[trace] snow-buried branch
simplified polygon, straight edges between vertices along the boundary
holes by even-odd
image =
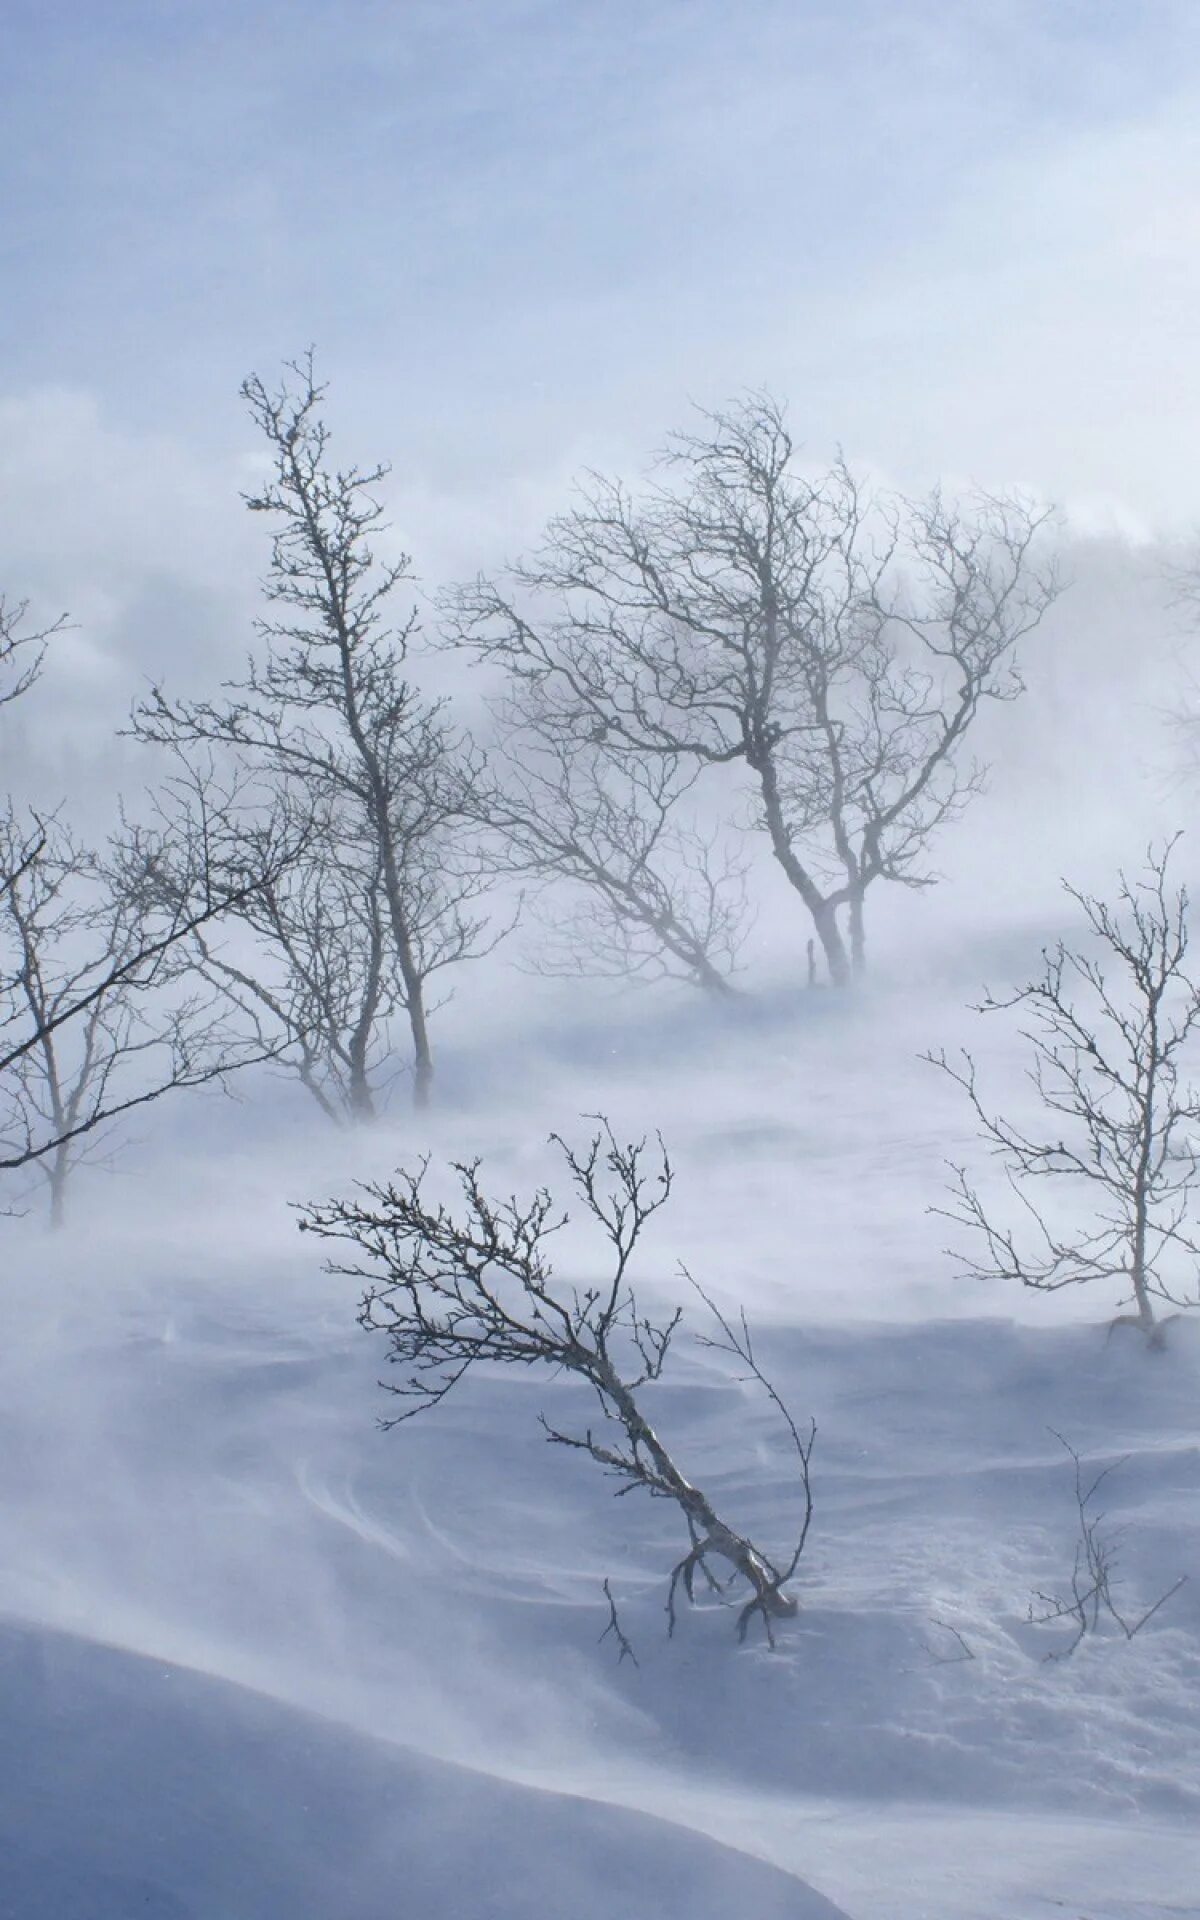
[[[797,1601],[786,1591],[807,1541],[813,1507],[810,1470],[816,1423],[802,1432],[759,1367],[745,1315],[732,1323],[692,1281],[720,1330],[704,1344],[733,1356],[770,1399],[783,1419],[799,1465],[802,1520],[791,1556],[778,1564],[720,1516],[705,1493],[687,1478],[642,1410],[641,1391],[662,1376],[683,1309],[657,1321],[642,1311],[630,1278],[631,1260],[644,1227],[670,1197],[674,1174],[662,1140],[648,1162],[646,1141],[622,1144],[602,1118],[598,1130],[582,1150],[553,1135],[577,1195],[608,1243],[605,1278],[584,1285],[559,1281],[547,1256],[547,1242],[568,1220],[545,1187],[526,1200],[488,1198],[479,1181],[479,1161],[453,1163],[464,1202],[459,1212],[425,1202],[422,1190],[428,1162],[385,1185],[363,1185],[358,1197],[302,1208],[301,1229],[356,1248],[353,1262],[332,1261],[329,1270],[365,1281],[359,1324],[385,1335],[398,1377],[384,1383],[406,1404],[386,1425],[393,1426],[437,1405],[478,1361],[555,1369],[574,1375],[594,1389],[601,1424],[566,1433],[541,1420],[550,1442],[580,1450],[620,1481],[619,1495],[639,1489],[677,1504],[687,1529],[690,1546],[672,1571],[666,1604],[672,1631],[680,1588],[692,1600],[698,1575],[716,1593],[740,1581],[750,1590],[737,1619],[741,1639],[757,1614],[773,1646],[773,1621],[796,1613]]]

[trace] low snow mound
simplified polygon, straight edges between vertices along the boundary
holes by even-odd
[[[10,1624],[0,1629],[0,1689],[5,1735],[0,1762],[0,1920],[274,1920],[526,1920],[541,1914],[560,1920],[723,1920],[740,1913],[762,1920],[846,1920],[845,1913],[789,1875],[666,1821],[585,1800],[517,1786],[365,1737],[227,1682],[70,1636]]]

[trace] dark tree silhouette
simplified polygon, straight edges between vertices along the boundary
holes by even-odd
[[[335,468],[321,411],[326,389],[315,382],[312,355],[288,367],[284,383],[273,392],[255,375],[243,385],[243,397],[272,454],[273,475],[246,503],[275,522],[266,592],[280,616],[258,622],[265,650],[219,700],[174,701],[158,687],[134,715],[138,736],[181,750],[226,752],[246,775],[270,787],[281,810],[307,813],[330,837],[310,836],[306,886],[309,902],[337,874],[337,887],[358,889],[350,917],[371,934],[376,903],[382,904],[389,949],[386,968],[395,972],[411,1036],[415,1101],[427,1104],[434,1074],[426,985],[432,972],[478,952],[484,924],[471,907],[480,890],[480,874],[463,858],[462,837],[474,764],[464,742],[451,728],[443,705],[423,697],[405,673],[418,622],[411,608],[396,626],[387,624],[392,598],[411,577],[408,555],[381,562],[372,545],[386,530],[377,492],[389,469]]]
[[[1014,657],[1018,642],[1036,626],[1057,591],[1056,578],[1033,557],[1046,514],[1021,500],[980,495],[959,509],[936,493],[929,500],[872,499],[841,461],[816,477],[800,465],[781,407],[767,395],[754,395],[668,442],[661,481],[636,498],[619,482],[590,475],[574,508],[551,521],[542,549],[500,583],[481,579],[448,601],[448,636],[508,670],[511,698],[576,749],[591,741],[613,760],[655,758],[671,766],[740,768],[749,788],[754,818],[781,870],[812,918],[833,981],[844,984],[865,962],[864,902],[879,879],[919,888],[932,883],[925,856],[940,826],[960,812],[981,783],[982,769],[962,759],[965,740],[984,702],[1012,700],[1023,690]]]
[[[972,1057],[928,1056],[964,1090],[1017,1203],[1015,1224],[999,1219],[962,1168],[955,1168],[954,1205],[942,1212],[968,1230],[982,1251],[968,1262],[970,1274],[1011,1279],[1043,1291],[1108,1279],[1128,1288],[1138,1324],[1154,1345],[1162,1338],[1153,1302],[1198,1305],[1196,1274],[1200,1240],[1190,1223],[1190,1202],[1200,1171],[1193,1130],[1200,1119],[1200,1099],[1181,1077],[1183,1052],[1200,1019],[1200,987],[1190,973],[1187,890],[1167,885],[1173,841],[1160,853],[1150,852],[1146,875],[1132,880],[1121,874],[1115,906],[1068,886],[1092,939],[1082,951],[1060,944],[1044,953],[1042,974],[1006,997],[986,997],[980,1012],[1017,1012],[1030,1053],[1029,1075],[1043,1119],[1035,1131],[994,1112],[984,1103]],[[1059,1225],[1035,1195],[1047,1183],[1087,1206],[1087,1219],[1074,1212]]]
[[[480,1182],[478,1161],[456,1165],[463,1207],[457,1214],[424,1198],[425,1166],[384,1186],[365,1186],[357,1198],[302,1208],[301,1228],[353,1249],[349,1262],[337,1258],[329,1269],[366,1282],[359,1323],[384,1335],[395,1376],[386,1383],[402,1404],[391,1426],[437,1406],[479,1362],[561,1371],[592,1390],[601,1424],[567,1432],[541,1419],[549,1442],[585,1453],[619,1482],[619,1492],[638,1490],[673,1502],[683,1517],[690,1545],[671,1575],[666,1606],[673,1631],[679,1590],[693,1598],[697,1576],[719,1593],[718,1562],[750,1590],[738,1615],[741,1636],[758,1616],[773,1644],[774,1622],[795,1613],[797,1601],[786,1590],[804,1550],[812,1514],[810,1463],[816,1425],[803,1434],[760,1369],[745,1319],[735,1326],[708,1301],[719,1331],[707,1344],[729,1354],[765,1390],[782,1417],[799,1466],[803,1518],[798,1539],[788,1559],[777,1563],[721,1516],[708,1496],[685,1475],[644,1410],[645,1391],[661,1378],[683,1310],[657,1320],[643,1311],[631,1279],[631,1263],[645,1226],[671,1195],[673,1172],[664,1149],[648,1168],[645,1143],[621,1144],[604,1121],[582,1151],[553,1135],[576,1193],[608,1248],[606,1276],[576,1284],[556,1279],[547,1244],[566,1220],[545,1188],[526,1201],[489,1199]]]

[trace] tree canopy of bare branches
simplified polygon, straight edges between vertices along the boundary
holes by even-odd
[[[494,777],[478,790],[478,817],[489,860],[496,870],[511,873],[532,887],[541,923],[535,966],[540,973],[637,980],[684,979],[721,998],[736,991],[731,981],[749,919],[744,863],[680,811],[697,779],[697,770],[649,756],[614,758],[590,742],[575,744],[556,731],[516,725],[502,733],[490,752]]]
[[[682,1513],[690,1545],[670,1576],[667,1613],[673,1629],[679,1589],[693,1599],[697,1576],[718,1592],[724,1588],[713,1567],[720,1562],[750,1590],[738,1616],[741,1635],[757,1615],[771,1640],[774,1621],[796,1612],[796,1601],[787,1592],[807,1539],[813,1509],[809,1467],[816,1427],[802,1433],[761,1371],[744,1318],[737,1326],[711,1306],[719,1331],[708,1344],[732,1355],[781,1412],[799,1467],[803,1520],[790,1557],[776,1563],[720,1516],[708,1496],[686,1477],[644,1411],[645,1392],[661,1379],[683,1310],[655,1319],[641,1308],[630,1270],[646,1225],[671,1196],[673,1173],[665,1150],[649,1165],[645,1142],[621,1144],[605,1121],[581,1150],[554,1136],[576,1195],[608,1248],[605,1274],[576,1284],[556,1278],[547,1244],[568,1219],[544,1187],[529,1200],[489,1198],[480,1182],[478,1162],[458,1163],[461,1211],[425,1199],[426,1165],[383,1186],[365,1186],[358,1197],[302,1208],[301,1228],[353,1249],[348,1263],[339,1257],[329,1269],[365,1282],[359,1323],[384,1335],[395,1376],[386,1383],[402,1404],[391,1426],[438,1405],[478,1362],[561,1371],[592,1390],[601,1422],[568,1432],[541,1419],[548,1441],[583,1452],[617,1480],[619,1493],[637,1490],[672,1501]]]
[[[48,627],[39,629],[28,626],[28,601],[9,602],[0,594],[0,708],[18,699],[34,684],[41,670],[46,646],[50,639],[65,627],[65,618],[59,618]]]
[[[959,509],[937,494],[924,501],[871,497],[841,461],[814,477],[800,463],[781,407],[767,395],[755,394],[669,441],[658,481],[636,498],[621,482],[589,475],[573,508],[550,522],[543,548],[500,583],[482,579],[452,596],[448,609],[449,638],[506,667],[513,700],[535,702],[540,724],[578,746],[591,741],[616,761],[633,756],[707,768],[733,764],[745,773],[753,820],[813,921],[833,980],[844,984],[865,960],[865,893],[878,880],[926,886],[928,844],[979,788],[981,769],[962,762],[963,743],[983,702],[1012,700],[1022,689],[1014,650],[1041,618],[1058,588],[1051,569],[1038,565],[1034,548],[1046,514],[1020,499],[980,495]]]
[[[10,808],[0,824],[0,868],[10,877],[0,902],[0,950],[4,955],[3,1001],[0,1010],[0,1170],[37,1164],[47,1181],[54,1224],[62,1220],[69,1174],[78,1161],[96,1150],[114,1119],[173,1090],[209,1084],[264,1055],[231,1035],[221,1005],[185,986],[187,936],[171,938],[172,924],[163,917],[157,886],[147,886],[126,841],[108,861],[84,847],[58,817],[40,820],[27,831]],[[193,899],[190,915],[199,938],[204,909]]]
[[[209,1003],[182,986],[183,952],[191,940],[280,874],[295,846],[268,834],[233,876],[209,844],[184,855],[173,833],[126,824],[100,853],[85,846],[57,813],[22,809],[9,797],[0,813],[0,1172],[39,1167],[48,1179],[53,1216],[60,1217],[68,1174],[117,1118],[178,1088],[211,1082],[264,1056],[262,1050],[230,1034]],[[39,632],[27,626],[25,605],[0,603],[0,706],[27,693],[39,674],[45,643],[65,625],[62,619]]]
[[[136,829],[119,837],[103,859],[80,846],[57,819],[38,819],[26,830],[11,807],[0,824],[0,1070],[0,1171],[41,1164],[48,1180],[54,1217],[60,1217],[69,1170],[114,1120],[179,1088],[205,1085],[271,1056],[271,1049],[231,1033],[210,1002],[183,987],[187,944],[272,877],[288,855],[277,850],[233,889],[210,871],[197,871],[165,893],[161,881],[163,839]]]
[[[1185,1049],[1200,1019],[1200,987],[1188,971],[1189,932],[1187,890],[1168,885],[1173,842],[1148,856],[1147,872],[1134,880],[1121,874],[1115,906],[1068,886],[1066,890],[1082,912],[1090,940],[1082,951],[1060,944],[1044,953],[1041,975],[1006,997],[986,997],[980,1012],[1017,1012],[1031,1057],[1028,1073],[1043,1120],[1036,1132],[992,1111],[984,1102],[972,1057],[930,1056],[964,1091],[1017,1205],[1015,1225],[1000,1221],[962,1168],[955,1168],[954,1205],[945,1211],[982,1249],[967,1271],[1047,1290],[1096,1281],[1116,1281],[1133,1300],[1137,1322],[1153,1342],[1161,1336],[1153,1301],[1197,1305],[1196,1274],[1200,1240],[1190,1222],[1190,1204],[1200,1169],[1193,1130],[1200,1121],[1200,1100],[1181,1074]],[[1053,1190],[1068,1189],[1088,1208],[1088,1217],[1058,1226],[1036,1196],[1047,1181]]]
[[[217,926],[198,930],[190,942],[192,971],[223,995],[236,1025],[299,1077],[322,1111],[333,1121],[374,1119],[397,1074],[393,1017],[404,1009],[404,991],[391,934],[378,843],[362,844],[359,822],[337,791],[317,796],[269,788],[264,801],[261,784],[241,772],[220,772],[208,758],[176,751],[174,772],[158,789],[156,809],[170,830],[183,873],[198,860],[219,861],[228,884],[260,865],[263,845],[285,831],[294,854]],[[415,909],[421,900],[414,883],[409,895]],[[425,930],[413,912],[419,938]]]
[[[428,1002],[429,976],[479,950],[484,922],[475,909],[481,877],[461,856],[465,796],[473,776],[472,757],[439,703],[423,698],[404,671],[417,628],[415,611],[387,625],[393,595],[410,577],[408,555],[381,561],[373,545],[386,530],[377,491],[389,470],[334,467],[322,411],[325,389],[315,382],[311,355],[291,366],[275,392],[254,375],[243,384],[243,398],[270,451],[274,471],[246,505],[275,522],[265,593],[279,613],[258,623],[265,651],[215,700],[173,701],[158,687],[134,715],[138,735],[189,755],[217,752],[270,791],[276,809],[311,820],[304,858],[288,902],[256,900],[257,931],[291,969],[292,1010],[311,997],[313,923],[371,942],[380,924],[388,945],[375,976],[383,997],[358,996],[354,1013],[338,1012],[339,1045],[357,1046],[352,1031],[365,1013],[368,1028],[396,982],[411,1034],[415,1100],[425,1105],[434,1078]],[[327,1002],[318,1006],[315,1028],[327,1068],[336,1069]]]

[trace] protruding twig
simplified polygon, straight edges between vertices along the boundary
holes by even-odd
[[[784,1422],[799,1462],[802,1502],[802,1519],[797,1539],[791,1555],[780,1576],[780,1586],[784,1585],[795,1573],[806,1544],[813,1516],[813,1498],[810,1465],[817,1433],[816,1418],[810,1418],[807,1433],[802,1434],[792,1414],[775,1387],[759,1366],[754,1352],[752,1335],[744,1307],[739,1310],[739,1321],[736,1329],[687,1269],[681,1266],[681,1272],[712,1314],[724,1337],[718,1340],[706,1335],[697,1335],[700,1344],[714,1351],[729,1354],[746,1366],[749,1375],[764,1392]]]
[[[1074,1470],[1074,1489],[1080,1529],[1071,1576],[1069,1597],[1036,1590],[1026,1615],[1030,1624],[1039,1625],[1070,1619],[1075,1623],[1075,1634],[1066,1647],[1047,1653],[1046,1660],[1070,1658],[1087,1635],[1098,1631],[1102,1614],[1107,1614],[1120,1629],[1127,1641],[1132,1639],[1187,1581],[1183,1575],[1134,1622],[1128,1620],[1118,1606],[1113,1589],[1117,1563],[1117,1537],[1102,1532],[1105,1515],[1091,1510],[1091,1504],[1101,1484],[1129,1458],[1128,1454],[1102,1468],[1085,1487],[1082,1461],[1076,1449],[1056,1429],[1048,1429],[1072,1458]],[[1033,1601],[1039,1602],[1044,1611],[1035,1614]]]
[[[607,1576],[602,1583],[609,1610],[609,1620],[598,1639],[598,1644],[602,1643],[611,1633],[614,1637],[618,1648],[618,1666],[628,1657],[636,1669],[640,1664],[632,1645],[622,1629],[615,1600],[611,1590],[610,1583]]]
[[[959,1652],[940,1655],[933,1646],[923,1640],[922,1645],[929,1654],[934,1665],[958,1664],[975,1661],[976,1655],[959,1629],[952,1624],[937,1617],[931,1617],[931,1623],[951,1635],[958,1644]]]

